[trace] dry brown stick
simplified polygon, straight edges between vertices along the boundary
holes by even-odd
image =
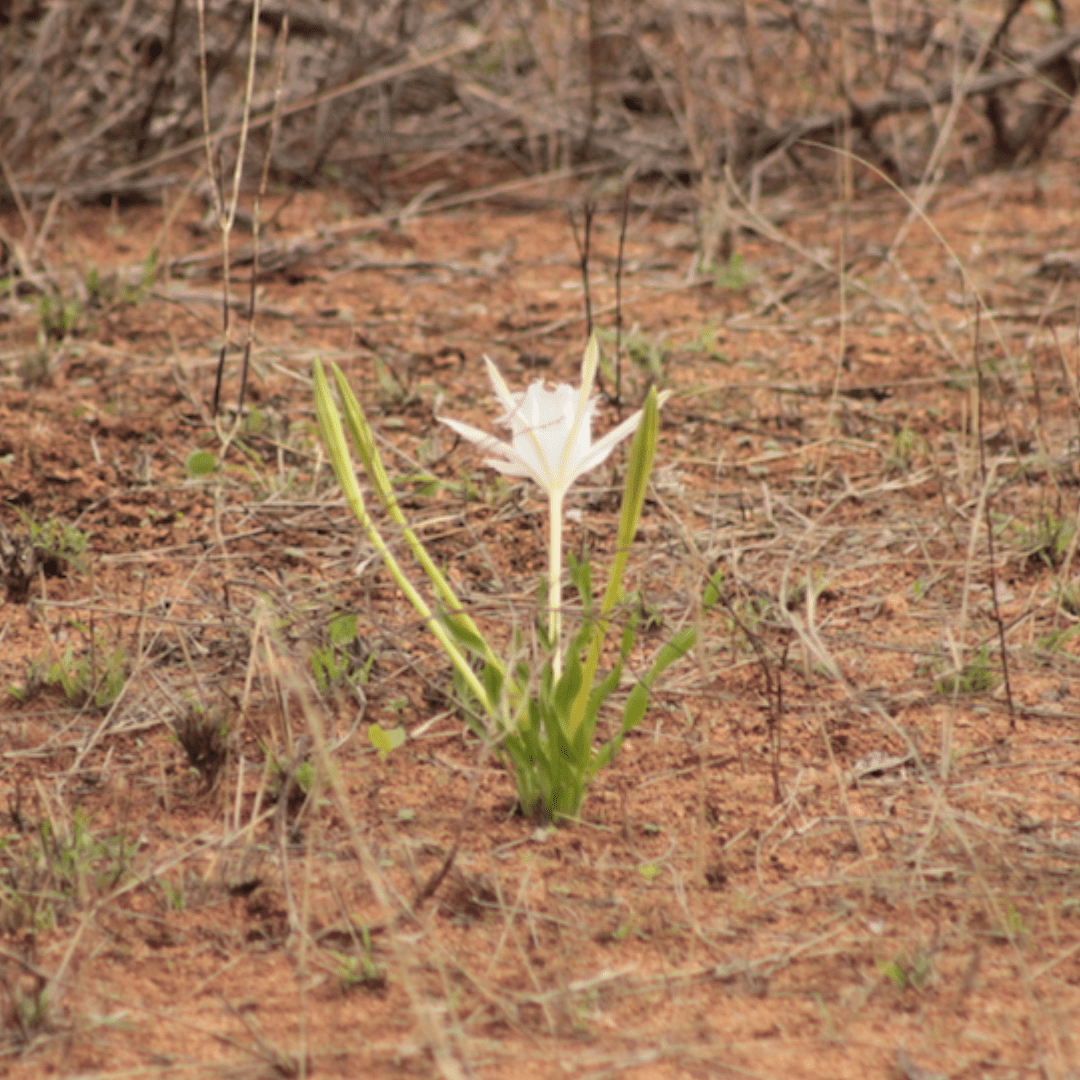
[[[481,774],[478,766],[464,806],[460,815],[453,842],[441,865],[415,895],[410,909],[414,915],[420,908],[437,890],[451,869],[458,853],[463,835],[474,805]],[[486,750],[482,755],[480,765],[486,754]]]
[[[992,616],[997,628],[1006,697],[1010,720],[1010,731],[1016,731],[1016,714],[1011,685],[1004,621],[1000,609],[995,565],[996,557],[994,534],[985,447],[984,426],[984,407],[985,397],[984,374],[979,354],[981,303],[976,299],[975,339],[973,351],[977,377],[976,420],[981,478],[986,492],[983,506],[987,535]]]
[[[572,209],[567,210],[579,259],[579,266],[582,279],[586,326],[585,331],[586,342],[591,338],[593,327],[593,316],[591,298],[589,268],[592,226],[596,205],[590,199],[586,199],[583,208],[583,228],[581,237],[578,231],[577,222]],[[604,391],[602,375],[598,370],[600,391]]]
[[[1071,111],[1071,102],[1077,91],[1077,75],[1072,65],[1064,54],[1047,67],[1045,78],[1046,88],[1057,92],[1061,99],[1055,106],[1050,96],[1023,108],[1011,132],[1007,123],[1006,110],[996,91],[987,95],[984,112],[993,132],[993,155],[996,166],[1007,166],[1025,157],[1029,160],[1040,156],[1050,135]],[[989,44],[989,64],[1002,57],[1008,60],[1005,43],[1010,27],[1027,0],[1008,0],[1004,16]],[[1064,27],[1065,15],[1061,0],[1051,0],[1052,13],[1058,26]]]
[[[278,271],[293,263],[321,255],[330,249],[374,228],[390,227],[400,221],[401,213],[375,214],[349,220],[342,225],[318,229],[281,243],[261,250],[260,258],[264,272],[270,267]],[[417,215],[432,214],[491,199],[523,189],[585,176],[600,171],[603,166],[596,164],[564,168],[550,172],[494,184],[427,203],[413,213]],[[219,255],[216,249],[181,255],[171,261],[169,267],[172,273],[187,272],[185,276],[191,276],[194,268],[217,263]],[[237,266],[252,262],[254,249],[247,245],[232,252],[232,265]],[[580,315],[569,321],[578,321]]]
[[[29,256],[31,262],[37,261],[44,243],[48,235],[57,212],[62,202],[63,186],[54,193],[50,201],[45,214],[39,227]]]
[[[24,249],[27,253],[34,247],[34,238],[36,230],[33,218],[23,198],[18,182],[11,169],[5,155],[0,152],[0,170],[10,190],[24,228]]]
[[[257,59],[258,16],[260,0],[254,0],[251,16],[251,32],[237,151],[229,203],[225,204],[214,167],[214,143],[220,152],[221,138],[212,139],[210,128],[209,93],[207,66],[206,22],[204,0],[197,0],[199,27],[199,70],[203,123],[203,138],[214,197],[215,213],[221,233],[223,338],[217,367],[211,414],[217,417],[224,367],[231,339],[230,298],[230,236],[236,219],[247,140],[250,128],[251,103],[254,90],[254,76]]]
[[[255,197],[252,216],[252,246],[253,260],[249,294],[248,314],[241,372],[241,380],[237,406],[237,418],[242,415],[249,370],[250,356],[255,334],[256,289],[259,272],[261,206],[266,193],[273,151],[280,128],[280,107],[284,85],[286,50],[289,31],[289,15],[287,6],[280,23],[280,27],[275,49],[274,98],[273,116],[265,153],[259,187]]]
[[[180,185],[189,178],[185,175],[171,173],[137,179],[130,179],[114,182],[112,176],[107,176],[97,181],[89,181],[75,188],[66,189],[63,182],[24,183],[19,186],[23,195],[37,201],[53,197],[58,192],[62,192],[66,198],[76,198],[85,202],[93,201],[104,195],[115,195],[121,198],[149,198],[162,189]],[[14,201],[4,192],[0,190],[0,205],[9,205]]]

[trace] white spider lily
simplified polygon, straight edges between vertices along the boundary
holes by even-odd
[[[591,423],[598,400],[591,396],[600,356],[595,334],[585,348],[580,389],[562,383],[552,390],[537,380],[523,392],[511,392],[493,361],[484,357],[495,394],[506,413],[497,421],[511,430],[513,440],[508,443],[469,424],[440,416],[440,421],[484,451],[500,456],[487,459],[485,463],[506,475],[532,479],[546,492],[549,502],[549,568],[550,636],[554,648],[553,671],[557,680],[561,669],[561,594],[563,501],[569,488],[580,476],[602,463],[620,441],[633,433],[641,422],[641,409],[592,444]],[[666,392],[658,396],[661,404],[670,395]]]

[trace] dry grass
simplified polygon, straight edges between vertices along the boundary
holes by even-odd
[[[216,282],[222,247],[184,193],[203,189],[194,11],[138,2],[101,12],[94,4],[14,5],[6,16],[0,114],[8,189],[0,385],[0,679],[15,690],[0,713],[0,1061],[21,1075],[45,1075],[823,1076],[1075,1077],[1080,941],[1076,443],[1080,422],[1075,267],[1048,256],[1073,220],[1074,131],[1012,147],[1012,172],[987,172],[1018,128],[954,93],[859,128],[846,93],[864,101],[1007,71],[1008,49],[1038,50],[1067,33],[1020,9],[1005,48],[1000,11],[862,9],[704,5],[291,5],[288,38],[279,37],[284,8],[266,3],[252,107],[253,169],[234,216],[250,223],[262,161],[271,161],[258,274],[241,239],[227,264],[257,299],[248,399],[225,430],[211,408],[216,357],[230,342]],[[684,623],[700,628],[695,656],[670,672],[645,722],[587,795],[582,822],[555,831],[514,815],[511,777],[464,726],[447,666],[354,529],[315,435],[308,373],[314,353],[341,363],[370,411],[411,519],[479,620],[502,640],[531,629],[544,553],[542,509],[526,490],[501,483],[433,420],[440,411],[491,426],[478,354],[489,350],[506,370],[572,379],[581,353],[580,261],[566,215],[595,202],[589,260],[591,313],[604,333],[621,290],[621,397],[636,403],[652,379],[674,389],[627,589],[642,624],[635,671]],[[228,169],[250,8],[207,5],[210,168]],[[568,548],[610,558],[619,465],[576,493]],[[1022,111],[1066,77],[1051,64],[1043,81],[983,91]],[[623,187],[567,185],[578,169],[635,176],[623,236]],[[409,737],[384,756],[364,738],[369,722]],[[225,401],[237,399],[241,345],[226,350]],[[284,91],[273,146],[265,143],[275,85]],[[163,184],[165,208],[126,200]],[[284,39],[285,75],[275,78],[270,49]],[[78,203],[103,191],[117,197],[109,209]]]

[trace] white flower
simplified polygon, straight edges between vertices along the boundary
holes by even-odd
[[[550,497],[560,499],[578,478],[604,461],[617,444],[636,430],[643,415],[640,410],[610,431],[594,444],[591,440],[591,423],[598,402],[591,394],[599,359],[599,350],[594,337],[587,348],[583,362],[581,387],[576,390],[566,383],[549,390],[539,381],[532,383],[525,392],[511,392],[494,363],[485,356],[485,361],[495,394],[506,413],[497,421],[511,430],[512,442],[508,443],[469,424],[440,416],[440,421],[484,451],[502,456],[487,459],[486,463],[506,475],[533,479]]]
[[[549,560],[548,591],[550,606],[549,636],[554,647],[553,671],[557,681],[561,671],[561,609],[562,525],[564,496],[576,479],[604,461],[616,445],[638,428],[643,414],[640,409],[596,442],[591,442],[591,423],[598,401],[591,396],[599,361],[599,348],[594,334],[585,349],[580,387],[576,390],[565,383],[550,391],[538,380],[522,392],[511,392],[494,363],[484,357],[496,397],[505,411],[499,422],[511,430],[512,439],[509,443],[461,421],[440,417],[440,421],[484,451],[498,456],[487,459],[487,464],[506,475],[532,479],[546,492],[549,502]],[[661,404],[669,396],[666,391],[658,397]]]

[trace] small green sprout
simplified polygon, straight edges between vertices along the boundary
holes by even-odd
[[[369,739],[374,748],[378,751],[381,759],[386,761],[390,753],[404,744],[407,738],[407,734],[404,728],[400,725],[388,731],[384,729],[377,723],[373,723],[369,726],[368,733]]]

